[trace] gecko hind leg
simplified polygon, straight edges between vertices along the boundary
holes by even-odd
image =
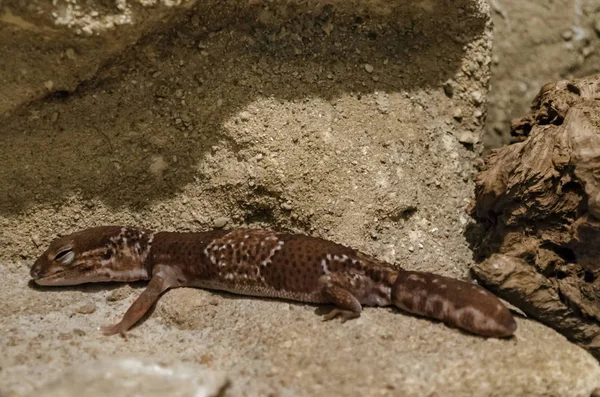
[[[332,310],[324,317],[324,321],[328,321],[340,316],[343,323],[348,320],[359,317],[362,310],[362,306],[356,297],[347,290],[342,287],[330,283],[323,285],[322,294],[328,301],[336,306],[333,310]]]

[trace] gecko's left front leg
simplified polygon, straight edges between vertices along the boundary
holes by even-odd
[[[168,289],[174,287],[179,286],[177,279],[172,272],[157,269],[154,273],[147,287],[128,309],[120,322],[111,326],[101,327],[101,331],[104,335],[108,335],[120,334],[123,338],[127,331],[141,319],[156,302],[162,293]]]

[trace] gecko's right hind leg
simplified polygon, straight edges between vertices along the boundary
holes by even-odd
[[[342,322],[359,317],[362,310],[362,306],[356,297],[350,293],[347,289],[337,285],[332,280],[326,280],[322,285],[321,294],[328,302],[334,304],[336,307],[324,317],[325,321],[331,320],[339,316],[342,318]]]

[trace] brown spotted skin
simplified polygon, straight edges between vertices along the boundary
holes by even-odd
[[[362,305],[377,306],[394,305],[405,311],[437,319],[456,327],[484,336],[504,337],[513,334],[517,325],[505,306],[492,294],[475,285],[427,273],[405,271],[349,248],[320,238],[256,229],[217,230],[197,233],[157,232],[125,227],[100,227],[82,231],[55,240],[48,249],[36,262],[31,271],[32,278],[40,285],[65,285],[103,281],[132,281],[140,279],[151,279],[147,288],[132,305],[119,323],[102,329],[105,334],[125,334],[150,308],[163,292],[171,288],[187,286],[228,291],[239,294],[280,298],[306,302],[335,304],[335,309],[325,317],[329,320],[339,315],[344,320],[360,316]]]
[[[436,319],[482,336],[499,337],[506,337],[511,335],[515,332],[517,325],[510,312],[501,301],[488,291],[472,284],[426,272],[403,271],[398,275],[392,290],[394,305],[403,310],[419,315]]]

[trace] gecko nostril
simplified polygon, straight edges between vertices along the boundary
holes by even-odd
[[[34,279],[38,278],[40,273],[40,268],[34,264],[31,269],[30,272],[30,276]]]

